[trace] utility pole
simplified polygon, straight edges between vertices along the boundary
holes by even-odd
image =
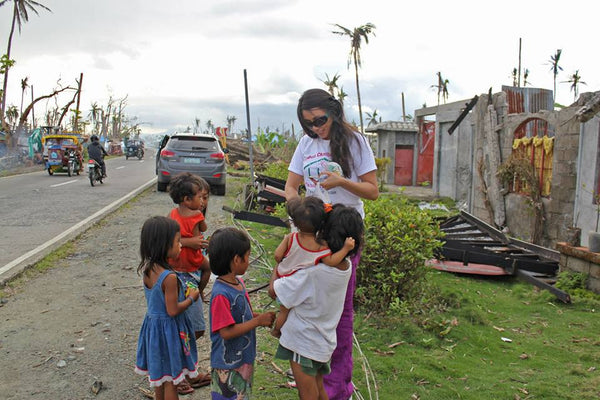
[[[78,83],[78,90],[76,106],[76,110],[74,127],[73,128],[74,132],[77,132],[78,130],[79,113],[80,107],[80,102],[81,92],[83,77],[83,73],[80,73],[80,79]]]
[[[403,122],[406,122],[405,104],[404,92],[401,93],[402,99],[402,108]]]
[[[247,137],[249,145],[249,161],[250,167],[251,187],[254,187],[254,179],[253,156],[253,149],[251,127],[250,121],[249,102],[248,91],[247,76],[247,72],[244,68],[244,75],[245,97],[246,104],[247,126]]]
[[[520,87],[521,77],[521,38],[519,38],[519,44],[518,63],[518,87]]]

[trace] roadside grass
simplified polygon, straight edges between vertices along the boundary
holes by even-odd
[[[354,351],[354,381],[363,399],[600,399],[600,320],[597,315],[600,311],[599,296],[573,296],[573,304],[563,304],[549,293],[512,277],[481,277],[460,275],[431,270],[427,272],[427,281],[438,290],[448,305],[445,311],[432,315],[378,315],[358,308],[355,317],[355,333],[360,349]],[[290,365],[272,357],[278,344],[266,328],[259,328],[254,393],[257,398],[297,399],[297,391],[285,386],[290,379],[284,373]],[[262,247],[263,267],[249,269],[248,288],[252,289],[268,281],[268,269],[264,265],[274,266],[273,251],[287,230],[249,222],[240,222]],[[261,290],[251,296],[255,312],[274,308],[265,291]],[[375,377],[375,382],[367,380],[361,351]],[[253,258],[258,251],[253,243]]]
[[[16,293],[23,284],[31,279],[40,275],[52,268],[59,267],[64,259],[73,255],[76,251],[76,240],[62,245],[31,267],[26,269],[16,277],[7,282],[5,286],[0,288],[0,299],[9,297]]]

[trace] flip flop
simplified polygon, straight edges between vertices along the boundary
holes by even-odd
[[[177,385],[176,384],[177,391],[179,395],[185,395],[190,394],[194,392],[194,390],[186,380],[184,380]]]
[[[199,374],[196,378],[192,379],[188,378],[189,385],[193,388],[198,388],[210,385],[211,381],[211,375],[209,374]]]

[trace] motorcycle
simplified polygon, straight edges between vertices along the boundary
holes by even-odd
[[[95,182],[99,182],[103,185],[103,181],[102,170],[100,164],[96,161],[92,159],[90,159],[88,163],[88,174],[91,186],[93,187],[95,184]]]
[[[134,140],[130,140],[127,145],[126,148],[125,153],[126,159],[129,159],[129,157],[136,157],[140,160],[142,159],[144,155],[144,151],[142,142]]]

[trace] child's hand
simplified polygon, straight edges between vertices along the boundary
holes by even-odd
[[[209,242],[208,238],[204,239],[205,238],[201,239],[200,244],[201,242],[201,248],[203,249],[207,249],[209,244]]]
[[[355,244],[355,242],[354,238],[350,237],[347,237],[345,240],[344,245],[344,249],[348,251],[348,252],[352,250],[354,248]]]
[[[198,289],[196,288],[190,288],[189,292],[188,297],[191,296],[194,300],[194,302],[198,301],[198,300],[200,297],[200,293]]]
[[[182,246],[191,248],[195,250],[201,250],[203,245],[205,241],[201,236],[192,236],[194,237],[185,238],[182,241]]]
[[[265,326],[269,327],[272,326],[275,319],[275,313],[273,312],[267,312],[257,315],[257,317],[259,326]]]
[[[281,336],[281,331],[279,329],[275,328],[273,328],[270,333],[273,336],[277,338],[280,338]]]

